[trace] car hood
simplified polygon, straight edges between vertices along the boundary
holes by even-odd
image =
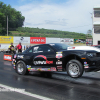
[[[100,49],[95,47],[89,46],[77,46],[73,47],[68,47],[67,51],[68,50],[90,50],[88,51],[93,50],[99,52],[100,52]]]

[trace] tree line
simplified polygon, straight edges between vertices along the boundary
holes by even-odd
[[[20,11],[18,11],[10,6],[11,5],[7,5],[0,1],[0,35],[5,36],[7,33],[7,16],[8,18],[8,24],[9,36],[22,36],[37,37],[51,37],[66,38],[71,38],[82,39],[86,39],[87,37],[91,38],[92,38],[91,35],[89,35],[87,36],[87,35],[83,33],[79,33],[66,31],[53,30],[47,29],[43,29],[45,28],[39,29],[38,27],[36,28],[22,27],[25,19],[24,15],[23,17]]]
[[[9,35],[16,36],[14,35],[18,36],[22,36],[37,37],[50,37],[65,38],[71,38],[82,39],[86,39],[87,38],[87,34],[81,33],[72,32],[66,31],[53,30],[47,29],[41,28],[43,29],[35,28],[24,27],[20,27],[15,30],[17,31],[11,31],[11,34]],[[92,38],[93,37],[89,34],[88,33],[88,38]]]
[[[16,30],[16,28],[24,26],[23,25],[23,21],[24,23],[25,18],[26,17],[22,16],[21,12],[16,10],[16,9],[10,7],[12,6],[8,5],[7,5],[0,1],[0,35],[5,35],[7,30],[7,21],[8,21],[8,25],[9,25],[8,29],[9,31],[13,30],[11,31]],[[7,19],[8,16],[8,20]]]

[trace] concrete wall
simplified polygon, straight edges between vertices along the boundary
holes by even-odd
[[[50,38],[46,37],[48,38],[44,37],[17,37],[19,36],[15,37],[17,36],[12,37],[8,36],[0,36],[0,50],[7,50],[11,42],[12,42],[14,46],[17,46],[19,43],[20,41],[22,45],[22,49],[24,49],[24,45],[26,48],[26,46],[30,46],[31,44],[31,46],[36,45],[36,43],[40,44],[51,43],[64,43],[70,45],[70,44],[74,44],[74,39],[70,38]]]
[[[100,41],[100,34],[95,34],[94,32],[93,37],[93,45],[98,45],[98,41]]]
[[[0,44],[0,48],[1,52],[3,50],[8,50],[8,48],[10,44]],[[24,49],[24,46],[28,46],[25,44],[22,44],[22,49]],[[13,44],[15,46],[19,44]],[[30,45],[31,44],[28,45],[29,47]]]
[[[46,43],[60,43],[60,38],[49,38],[47,37],[46,39]]]

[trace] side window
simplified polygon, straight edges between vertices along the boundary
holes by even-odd
[[[40,46],[39,49],[44,52],[52,52],[54,50],[52,49],[48,46]]]
[[[51,47],[45,46],[36,46],[38,47],[34,47],[33,50],[34,53],[45,52],[53,52],[53,49],[49,48]]]
[[[33,52],[33,48],[32,48],[27,52],[32,53]]]
[[[41,47],[37,46],[33,48],[33,53],[42,52],[44,52],[39,48]]]

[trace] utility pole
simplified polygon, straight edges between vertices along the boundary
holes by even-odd
[[[7,37],[8,35],[8,15],[7,17]]]

